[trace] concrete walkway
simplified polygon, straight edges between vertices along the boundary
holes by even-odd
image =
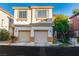
[[[38,46],[36,47],[41,46],[41,47],[46,46],[59,46],[61,44],[59,43],[54,44],[51,42],[46,43],[48,44],[37,44],[33,42],[27,43],[22,42],[24,43],[21,42],[15,43],[4,42],[0,42],[0,45],[3,45],[8,46],[6,45],[13,46]],[[70,45],[71,47],[74,46],[79,46],[79,44],[75,44],[77,45]]]
[[[46,44],[37,44],[33,42],[29,43],[12,43],[9,45],[16,46],[52,46],[52,43],[50,42]]]
[[[26,43],[22,42],[24,43],[19,42],[21,43],[17,42],[19,43],[14,43],[4,42],[0,42],[0,45],[4,45],[17,46],[52,46],[53,45],[52,42],[50,42],[46,44],[37,44],[33,42],[29,43]]]

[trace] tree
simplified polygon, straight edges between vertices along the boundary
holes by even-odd
[[[8,31],[4,29],[0,29],[0,41],[4,41],[8,40],[10,36]]]
[[[73,14],[75,14],[79,13],[79,8],[75,8],[77,9],[73,9]]]
[[[61,36],[63,40],[64,43],[68,42],[68,40],[66,36],[68,31],[69,31],[69,28],[68,17],[61,14],[59,15],[57,15],[54,20],[54,30],[60,33],[61,33],[62,36]]]

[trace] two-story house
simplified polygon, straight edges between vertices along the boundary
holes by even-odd
[[[13,16],[8,12],[1,8],[0,9],[0,29],[5,29],[9,31],[12,36],[13,33]]]
[[[53,41],[52,32],[53,28],[52,30],[52,20],[53,16],[52,18],[53,12],[52,14],[53,7],[51,6],[32,6],[30,7],[13,7],[14,11],[14,24],[15,26],[14,35],[18,37],[17,43],[18,42],[22,42],[27,43],[34,42],[36,44],[47,44],[48,42],[52,42]]]
[[[79,13],[76,14],[70,17],[71,29],[74,33],[76,37],[79,37]]]

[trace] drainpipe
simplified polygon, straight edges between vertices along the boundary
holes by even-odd
[[[29,8],[31,11],[31,22],[30,24],[31,28],[31,32],[32,30],[32,9],[30,5]],[[32,38],[31,40],[33,40]]]
[[[32,8],[31,10],[31,27],[32,25]]]
[[[30,5],[29,8],[31,11],[31,24],[30,24],[32,28],[32,10]]]

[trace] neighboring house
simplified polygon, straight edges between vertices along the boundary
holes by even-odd
[[[77,14],[76,14],[70,17],[71,29],[74,33],[75,36],[78,37],[79,37],[79,13]]]
[[[12,28],[13,24],[13,16],[11,14],[4,10],[5,9],[0,8],[0,29],[5,29],[9,31],[10,35],[14,34],[13,33],[13,26]]]
[[[13,7],[14,11],[14,24],[15,26],[14,35],[18,37],[18,41],[16,42],[23,42],[27,43],[32,42],[39,44],[47,44],[48,42],[52,42],[53,41],[52,32],[52,17],[53,19],[52,15],[53,15],[52,11],[53,7],[51,6],[33,6],[31,7]]]

